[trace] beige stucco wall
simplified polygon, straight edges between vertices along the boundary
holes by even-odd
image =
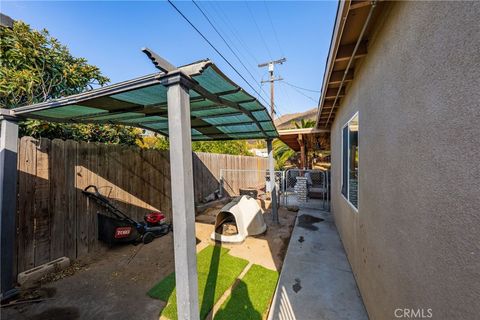
[[[398,308],[431,308],[435,319],[478,319],[480,312],[480,16],[480,2],[462,2],[450,3],[438,2],[402,2],[391,6],[380,30],[369,43],[369,53],[355,73],[355,80],[350,86],[332,128],[332,211],[368,312],[371,319],[395,319],[394,310]],[[359,114],[359,213],[354,212],[341,195],[341,127],[357,110]]]

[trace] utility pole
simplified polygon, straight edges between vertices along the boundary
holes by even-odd
[[[272,211],[272,216],[274,223],[278,224],[279,222],[278,218],[277,197],[276,181],[275,177],[274,166],[273,149],[272,140],[268,138],[267,143],[267,147],[269,158],[269,167],[268,174],[269,178],[271,199]],[[272,121],[274,120],[275,116],[274,93],[274,82],[277,81],[284,80],[280,77],[276,78],[274,76],[274,68],[275,64],[283,64],[286,60],[286,58],[280,58],[282,59],[267,62],[259,64],[258,67],[260,68],[268,66],[269,76],[269,80],[265,81],[261,81],[261,83],[270,82],[270,110]]]
[[[263,81],[260,82],[263,83],[270,82],[270,111],[272,119],[274,119],[275,114],[274,97],[274,82],[277,81],[283,80],[284,79],[280,77],[276,78],[274,76],[274,65],[277,64],[282,64],[286,62],[286,58],[282,58],[277,60],[262,63],[257,66],[260,68],[268,66],[269,76],[269,80]]]

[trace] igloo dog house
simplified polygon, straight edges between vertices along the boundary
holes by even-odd
[[[262,211],[258,203],[254,198],[245,195],[236,198],[222,208],[217,215],[216,219],[214,232],[212,232],[211,237],[214,240],[224,242],[231,242],[236,243],[243,242],[248,235],[258,235],[264,233],[267,227],[264,220]],[[226,222],[235,223],[237,230],[237,234],[231,235],[225,235],[220,232]]]

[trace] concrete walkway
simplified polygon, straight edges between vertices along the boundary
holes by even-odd
[[[268,319],[273,320],[338,320],[345,319],[352,320],[369,319],[365,309],[331,214],[317,209],[312,209],[314,203],[308,203],[309,208],[301,208],[294,228]]]

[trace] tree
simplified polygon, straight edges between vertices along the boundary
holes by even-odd
[[[202,152],[215,153],[237,155],[241,155],[250,156],[252,155],[248,148],[247,142],[244,140],[236,140],[232,141],[198,141],[192,143],[192,150],[195,152]]]
[[[105,85],[109,80],[107,77],[103,76],[98,67],[88,64],[86,59],[73,57],[67,48],[54,38],[44,29],[40,31],[32,30],[29,25],[22,22],[15,21],[12,28],[0,26],[0,107],[5,108],[12,108],[41,102],[60,97],[79,93],[92,88]],[[141,138],[141,131],[135,128],[107,125],[61,124],[30,120],[20,123],[20,134],[41,137],[71,139],[89,141],[134,144],[136,140]]]
[[[82,124],[73,124],[51,123],[44,121],[29,120],[20,123],[20,132],[21,136],[31,136],[35,138],[43,137],[52,139],[57,138],[67,140],[107,143],[113,144],[136,145],[142,146],[143,137],[142,136],[142,130],[138,128],[116,125]]]
[[[276,168],[280,170],[284,168],[288,161],[296,155],[296,152],[293,150],[280,140],[276,139],[273,143],[274,157],[276,161]],[[315,125],[315,120],[311,119],[301,119],[301,121],[299,122],[292,121],[292,123],[297,129],[308,128],[313,128]]]
[[[296,129],[309,128],[313,128],[315,125],[315,120],[311,119],[301,119],[301,121],[299,122],[294,122]]]
[[[192,142],[192,151],[195,152],[218,153],[221,154],[242,155],[249,156],[253,155],[249,152],[247,141],[243,140],[234,140],[232,141],[198,141]],[[144,138],[140,146],[144,148],[152,148],[160,150],[169,150],[169,140],[163,136],[159,135]]]
[[[277,170],[283,170],[290,159],[296,155],[296,152],[293,150],[287,145],[282,141],[276,138],[273,142],[273,155],[275,159],[276,163],[275,168]]]

